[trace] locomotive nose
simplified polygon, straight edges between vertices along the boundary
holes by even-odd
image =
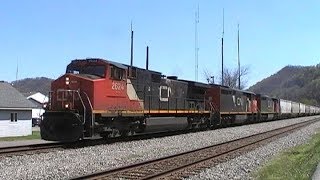
[[[45,140],[54,141],[76,141],[83,137],[83,127],[80,116],[78,114],[71,112],[47,112],[43,114],[44,119],[41,123],[40,128],[41,138]]]

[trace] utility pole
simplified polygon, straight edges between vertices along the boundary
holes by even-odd
[[[239,26],[239,22],[238,24],[238,43],[237,41],[238,45],[238,88],[240,89],[241,86],[240,85],[241,82],[240,77],[241,77],[240,72],[241,74],[240,65],[240,50],[239,52],[240,46],[240,42],[239,44],[240,40]]]
[[[223,10],[223,23],[222,36],[221,41],[222,45],[221,48],[221,53],[222,57],[221,55],[222,61],[222,70],[221,79],[222,77],[221,81],[222,87],[224,84],[224,48],[223,50],[224,46],[224,8]]]

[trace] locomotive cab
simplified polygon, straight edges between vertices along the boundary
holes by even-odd
[[[53,82],[52,81],[49,102],[46,108],[46,111],[43,116],[43,121],[40,126],[42,139],[57,141],[75,141],[87,137],[93,136],[94,132],[93,130],[94,122],[92,113],[94,108],[94,91],[93,91],[95,83],[100,81],[103,82],[109,77],[108,70],[109,64],[98,59],[87,59],[85,60],[74,60],[67,66],[66,73]]]

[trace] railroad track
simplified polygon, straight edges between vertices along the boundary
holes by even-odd
[[[67,149],[81,148],[84,147],[115,143],[117,142],[136,141],[144,139],[157,138],[168,136],[172,136],[182,134],[188,133],[192,133],[194,131],[179,130],[181,131],[160,132],[156,133],[142,134],[126,137],[118,137],[107,139],[96,139],[94,140],[90,139],[86,139],[82,141],[77,142],[65,143],[58,142],[54,143],[42,144],[36,144],[21,146],[1,147],[0,150],[0,157],[6,156],[10,156],[29,155],[39,153],[46,153],[52,151],[62,150]]]
[[[74,179],[180,179],[191,175],[204,168],[208,168],[215,164],[223,162],[252,150],[277,138],[282,137],[294,131],[318,121],[320,119],[316,119],[304,122],[280,128],[265,132],[234,140],[194,150],[157,159],[142,162],[101,172],[86,175],[73,178]]]
[[[34,144],[30,145],[20,146],[4,147],[0,148],[0,157],[3,156],[12,156],[29,154],[33,154],[38,153],[47,152],[55,150],[60,150],[64,148],[66,144],[64,143],[50,143],[46,144]]]

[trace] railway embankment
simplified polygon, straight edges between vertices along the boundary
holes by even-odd
[[[315,180],[320,178],[320,167],[317,165],[320,161],[320,134],[319,132],[313,136],[311,140],[304,144],[300,145],[288,150],[281,153],[270,161],[258,171],[255,176],[257,179],[311,179],[311,178]]]

